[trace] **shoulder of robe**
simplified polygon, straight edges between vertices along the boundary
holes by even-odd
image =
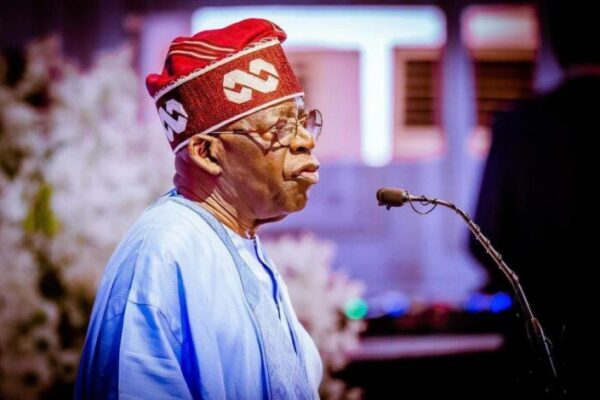
[[[217,251],[220,240],[207,223],[194,211],[183,205],[172,201],[166,201],[147,209],[133,227],[122,245],[128,256],[128,261],[124,263],[133,268],[133,272],[131,290],[139,292],[155,292],[159,295],[169,291],[177,291],[191,280],[202,286],[201,279],[208,285],[213,273],[214,265],[218,257]]]

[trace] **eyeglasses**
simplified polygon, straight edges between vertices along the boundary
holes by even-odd
[[[256,133],[261,135],[268,132],[274,132],[278,143],[283,147],[287,147],[290,146],[298,131],[298,126],[301,125],[305,130],[309,132],[315,143],[317,142],[321,134],[322,128],[322,115],[320,111],[316,109],[313,109],[299,119],[294,117],[295,121],[290,124],[287,120],[281,119],[276,122],[276,123],[266,130],[258,131],[252,131],[239,129],[222,131],[214,131],[209,134],[219,134],[223,133],[242,134]]]

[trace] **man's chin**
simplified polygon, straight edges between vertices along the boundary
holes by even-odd
[[[284,217],[292,213],[300,211],[304,209],[308,201],[308,191],[303,193],[296,193],[289,197],[285,203],[283,208],[284,212],[283,215]]]
[[[259,221],[259,225],[276,222],[281,220],[293,213],[300,211],[305,208],[308,198],[308,192],[304,193],[296,193],[292,198],[288,199],[283,207],[280,208],[281,212],[271,217],[262,219]]]
[[[303,210],[307,204],[309,196],[309,192],[308,187],[304,190],[301,190],[295,195],[293,200],[289,211],[292,212],[297,212]]]

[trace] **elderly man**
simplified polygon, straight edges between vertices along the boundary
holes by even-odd
[[[76,398],[317,399],[322,370],[321,361],[313,341],[295,317],[284,282],[256,236],[258,226],[281,219],[305,206],[310,186],[317,182],[319,165],[312,153],[322,125],[320,112],[305,110],[302,90],[279,44],[287,37],[279,27],[266,20],[248,19],[221,29],[201,32],[191,37],[173,40],[162,73],[149,75],[146,81],[176,158],[175,188],[149,206],[125,237],[110,260],[96,298],[78,374]]]

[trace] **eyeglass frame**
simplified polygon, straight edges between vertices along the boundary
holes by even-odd
[[[282,121],[281,117],[275,124],[264,130],[249,130],[239,129],[220,131],[211,131],[208,135],[228,133],[231,134],[253,134],[251,133],[262,135],[266,133],[275,131],[274,139],[276,138],[277,142],[283,147],[289,147],[298,133],[298,127],[301,123],[302,120],[307,121],[313,112],[315,116],[315,122],[319,121],[319,123],[314,126],[318,127],[318,132],[315,134],[303,124],[302,127],[308,131],[315,143],[317,142],[320,137],[322,132],[323,120],[322,113],[317,109],[311,109],[302,118],[292,117],[296,120],[293,126],[295,130],[291,136],[290,143],[285,145],[281,141],[279,137],[278,130],[283,130],[288,124],[288,123],[277,129],[277,125]]]

